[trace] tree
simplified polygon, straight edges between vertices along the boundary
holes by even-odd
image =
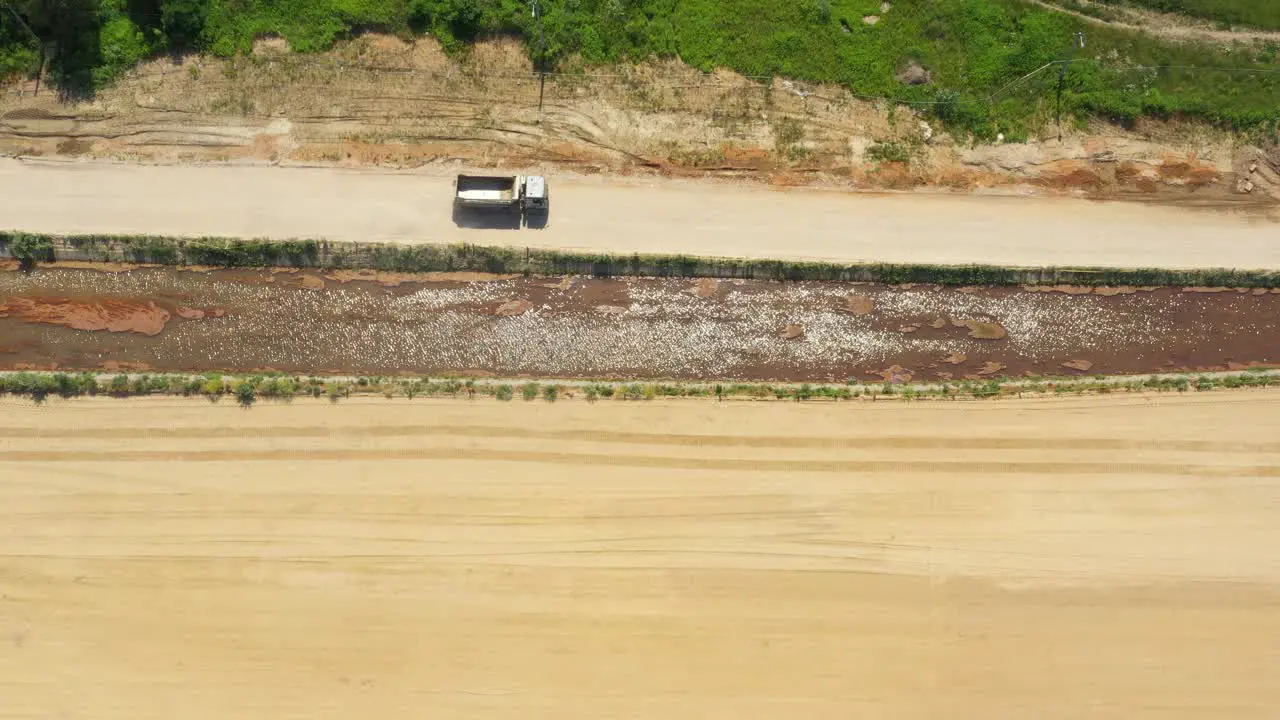
[[[23,270],[30,270],[34,268],[37,262],[46,261],[52,261],[54,257],[52,242],[48,239],[24,234],[16,234],[9,244],[9,252],[15,259],[19,260],[20,266]]]
[[[241,380],[235,383],[233,390],[239,404],[243,407],[247,408],[253,405],[256,400],[256,383],[251,380]]]
[[[161,7],[162,28],[169,41],[170,47],[175,50],[194,49],[201,47],[201,38],[209,10],[209,0],[162,0]]]
[[[101,27],[100,4],[97,0],[18,0],[16,7],[35,33],[52,48],[50,67],[52,74],[63,92],[74,96],[91,94],[93,87],[93,69],[100,63],[101,57],[99,32]]]
[[[478,0],[410,0],[408,16],[410,27],[418,32],[431,32],[447,48],[454,49],[460,46],[462,42],[474,40],[481,29],[483,14]]]

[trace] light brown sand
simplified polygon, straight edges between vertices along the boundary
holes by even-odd
[[[366,401],[237,407],[182,400],[0,402],[0,717],[154,719],[541,718],[1275,718],[1280,699],[1280,393],[1242,393],[976,404],[876,405],[542,403]]]

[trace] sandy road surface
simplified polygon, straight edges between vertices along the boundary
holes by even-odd
[[[875,196],[672,181],[553,178],[551,227],[541,230],[481,230],[456,228],[451,218],[452,176],[385,171],[233,166],[137,166],[88,163],[0,160],[0,227],[57,233],[134,233],[260,237],[325,237],[348,240],[466,242],[613,251],[897,262],[1194,267],[1280,268],[1280,222],[1211,212],[1069,200],[909,195]]]
[[[390,402],[236,407],[178,400],[54,402],[39,408],[6,400],[0,425],[0,695],[4,717],[121,719],[578,718],[1275,718],[1280,709],[1280,445],[1280,393],[927,406],[851,405]]]

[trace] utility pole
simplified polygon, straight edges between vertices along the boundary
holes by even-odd
[[[1057,90],[1056,119],[1059,143],[1063,141],[1062,124],[1062,105],[1065,86],[1065,78],[1069,65],[1073,60],[1077,49],[1085,49],[1085,37],[1083,32],[1076,32],[1071,51],[1060,63],[1060,72]]]
[[[545,86],[545,76],[546,72],[545,63],[545,37],[543,33],[542,14],[539,7],[538,0],[532,0],[532,13],[537,25],[538,41],[538,46],[537,67],[539,74],[539,103],[538,107],[540,116],[543,110],[543,102]]]
[[[42,78],[47,61],[46,56],[46,44],[32,29],[12,5],[6,2],[1,2],[10,12],[17,21],[36,42],[40,49],[40,62],[37,71],[35,94],[38,96]]]

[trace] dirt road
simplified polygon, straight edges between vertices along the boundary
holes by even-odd
[[[1102,10],[1123,19],[1104,19],[1069,8],[1050,0],[1029,0],[1034,4],[1046,9],[1070,15],[1092,25],[1132,32],[1149,34],[1173,40],[1219,43],[1229,43],[1246,41],[1271,42],[1280,41],[1280,32],[1239,28],[1222,29],[1209,21],[1173,13],[1166,13],[1139,8],[1123,6],[1101,5]],[[1095,4],[1092,0],[1082,0],[1085,8]]]
[[[726,185],[702,182],[558,177],[553,179],[551,227],[541,230],[485,230],[457,228],[450,217],[451,175],[386,171],[234,166],[139,166],[72,162],[0,160],[0,227],[57,233],[134,233],[260,237],[312,237],[395,242],[467,242],[604,251],[897,262],[1192,267],[1280,268],[1280,223],[1260,218],[1162,207],[1044,199],[911,195],[878,196]]]
[[[1280,394],[1242,393],[1186,397],[1078,399],[996,404],[874,405],[368,402],[235,406],[181,400],[53,402],[43,408],[5,400],[0,428],[0,694],[9,717],[183,718],[701,718],[781,717],[830,718],[1274,718],[1280,703],[1275,676],[1280,622],[1280,429]]]

